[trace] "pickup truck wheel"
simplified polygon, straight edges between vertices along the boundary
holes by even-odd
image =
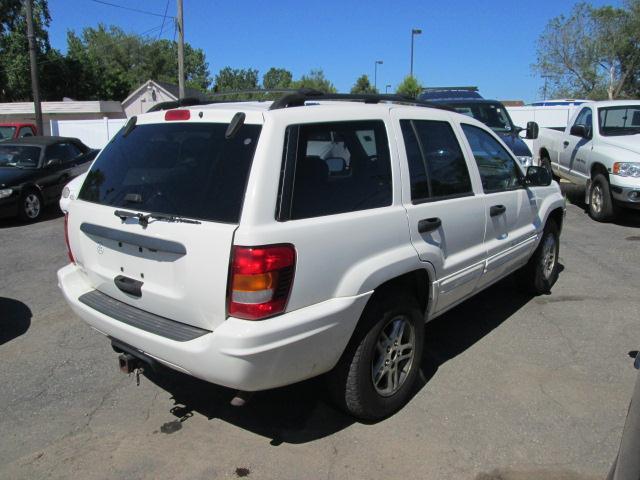
[[[597,174],[593,179],[590,192],[588,212],[591,218],[599,222],[609,222],[617,215],[617,208],[611,196],[609,183],[605,176],[601,174]]]
[[[533,255],[525,267],[518,271],[517,278],[519,284],[521,288],[529,293],[537,295],[549,293],[551,289],[558,279],[559,271],[558,256],[559,258],[559,234],[557,224],[552,220],[548,220],[539,244]]]
[[[40,194],[35,190],[27,190],[21,195],[20,204],[18,215],[21,220],[27,222],[31,222],[36,220],[41,216],[43,208],[43,203]]]
[[[424,338],[424,320],[415,298],[394,290],[373,298],[366,308],[356,332],[335,369],[327,377],[329,390],[337,404],[350,415],[366,421],[380,420],[394,413],[407,403],[412,395],[421,360]]]

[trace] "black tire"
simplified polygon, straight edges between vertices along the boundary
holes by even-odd
[[[415,298],[397,290],[388,290],[384,292],[377,292],[366,307],[354,334],[350,342],[337,365],[327,376],[328,388],[335,403],[350,415],[365,421],[375,421],[388,417],[406,404],[414,393],[414,387],[420,368],[424,338],[424,317]],[[384,353],[377,347],[383,338],[381,331],[389,332],[401,321],[404,326],[404,335],[413,335],[412,358],[393,362],[408,353],[409,349],[399,349],[391,344]],[[374,385],[374,372],[387,371],[379,377],[378,384]],[[396,379],[397,390],[392,387],[392,377]],[[384,385],[388,386],[389,392],[381,393]],[[409,344],[408,336],[403,336],[404,341]],[[391,372],[395,365],[395,372],[401,371],[395,375]],[[381,367],[377,370],[374,361]]]
[[[602,174],[596,174],[592,181],[589,197],[588,213],[591,218],[599,222],[608,222],[614,219],[618,213],[618,209],[611,195],[608,179]]]
[[[32,222],[36,221],[41,217],[44,207],[42,197],[38,191],[34,189],[28,189],[22,193],[20,200],[18,215],[21,220],[25,222]]]
[[[522,290],[535,295],[549,293],[556,282],[559,274],[559,265],[558,260],[560,247],[558,226],[554,220],[549,219],[546,224],[539,244],[533,255],[525,266],[517,272],[517,280]]]

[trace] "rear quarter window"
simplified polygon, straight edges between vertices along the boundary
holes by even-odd
[[[215,123],[163,123],[137,126],[125,136],[122,131],[109,143],[90,169],[79,196],[83,200],[113,207],[194,218],[225,223],[239,223],[246,185],[261,127],[257,125],[243,125],[233,138],[226,139],[224,134],[229,124]]]
[[[384,121],[361,121],[357,122],[337,122],[299,125],[287,127],[287,144],[294,147],[285,151],[281,185],[281,192],[277,216],[279,220],[292,220],[316,217],[383,207],[392,204],[391,169],[388,143]]]

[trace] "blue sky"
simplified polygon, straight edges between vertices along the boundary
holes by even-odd
[[[571,0],[450,0],[446,1],[312,0],[233,1],[201,0],[183,0],[185,15],[185,41],[205,51],[212,76],[223,66],[258,69],[261,75],[273,66],[290,69],[295,78],[320,67],[341,92],[347,92],[360,74],[367,73],[373,82],[375,59],[385,63],[378,66],[378,88],[383,91],[388,83],[394,88],[409,71],[411,28],[422,28],[423,34],[415,38],[414,73],[425,86],[460,85],[477,85],[486,98],[537,100],[542,82],[529,68],[536,60],[536,40],[550,18],[570,11],[575,2]],[[66,51],[66,32],[102,23],[118,25],[129,33],[141,33],[157,28],[151,37],[157,38],[163,18],[129,11],[87,0],[48,0],[52,18],[49,34],[52,46]],[[168,15],[176,15],[176,0],[116,0],[105,1],[162,15],[168,4]],[[172,19],[168,17],[161,37],[171,39],[175,36]],[[593,5],[621,5],[621,0],[592,0]]]

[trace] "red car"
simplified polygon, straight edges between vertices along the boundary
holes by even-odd
[[[37,130],[35,125],[29,123],[9,122],[7,123],[0,123],[0,141],[10,139],[14,139],[26,137],[33,136],[37,135]]]

